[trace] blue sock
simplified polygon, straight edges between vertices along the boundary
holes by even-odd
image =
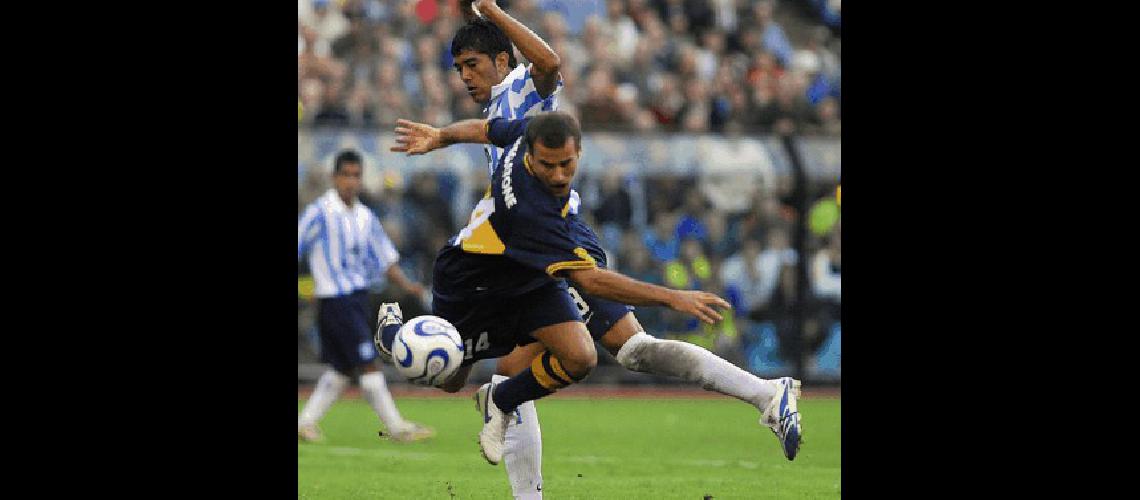
[[[521,404],[527,401],[538,399],[553,393],[555,391],[543,387],[536,378],[530,367],[519,374],[496,385],[492,397],[495,404],[499,409],[506,413],[512,412]]]

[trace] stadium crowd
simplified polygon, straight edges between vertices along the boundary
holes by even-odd
[[[836,8],[816,0],[602,0],[587,2],[559,2],[548,0],[498,0],[501,6],[547,41],[561,58],[564,86],[559,107],[579,116],[586,130],[791,133],[834,135],[840,134],[840,43]],[[460,79],[452,74],[451,38],[462,21],[454,0],[298,0],[298,93],[305,125],[389,128],[399,116],[435,125],[480,116],[480,109],[468,96]],[[792,27],[786,30],[777,19],[777,12]]]

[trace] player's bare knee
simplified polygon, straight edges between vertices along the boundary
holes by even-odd
[[[632,312],[630,312],[612,325],[599,340],[611,355],[616,356],[621,348],[625,345],[627,341],[635,335],[643,331],[643,329]]]
[[[570,376],[579,379],[586,377],[597,366],[597,355],[592,343],[587,346],[589,347],[567,354],[564,359],[560,359],[562,365]]]

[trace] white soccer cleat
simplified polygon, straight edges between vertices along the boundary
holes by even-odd
[[[374,343],[384,362],[392,363],[392,356],[390,351],[384,347],[382,340],[382,335],[385,327],[391,325],[403,325],[402,313],[397,302],[391,303],[383,303],[380,308],[378,315],[377,330],[374,336]]]
[[[300,441],[307,442],[319,442],[323,441],[323,437],[317,425],[309,424],[307,425],[298,425],[298,436]]]
[[[798,410],[797,401],[801,393],[801,381],[788,377],[782,377],[776,381],[780,386],[780,390],[772,400],[763,414],[760,423],[770,428],[779,440],[783,451],[788,460],[794,460],[800,446],[802,434],[801,422]]]
[[[433,428],[410,422],[408,422],[406,427],[397,432],[393,432],[386,434],[381,431],[380,438],[387,438],[394,442],[403,443],[409,443],[428,439],[434,437],[436,433]]]
[[[510,422],[508,415],[498,408],[491,399],[495,383],[486,383],[474,395],[477,409],[483,417],[484,425],[479,434],[479,442],[482,455],[491,465],[496,465],[502,460],[504,449],[505,433]]]

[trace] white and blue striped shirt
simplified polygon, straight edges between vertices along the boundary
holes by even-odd
[[[484,111],[488,119],[496,118],[515,119],[536,115],[540,112],[558,110],[557,96],[563,88],[563,81],[559,79],[553,92],[545,98],[541,97],[535,86],[528,67],[519,64],[499,84],[492,87],[490,100]],[[489,179],[493,174],[495,167],[505,150],[487,143],[484,148],[487,157]],[[570,213],[577,215],[580,203],[580,197],[576,190],[571,189]]]
[[[347,295],[359,290],[368,288],[376,281],[382,279],[389,266],[399,261],[399,254],[372,211],[358,201],[350,207],[346,206],[334,189],[330,190],[307,206],[298,223],[298,261],[308,254],[310,270],[315,283],[315,296],[323,298]]]

